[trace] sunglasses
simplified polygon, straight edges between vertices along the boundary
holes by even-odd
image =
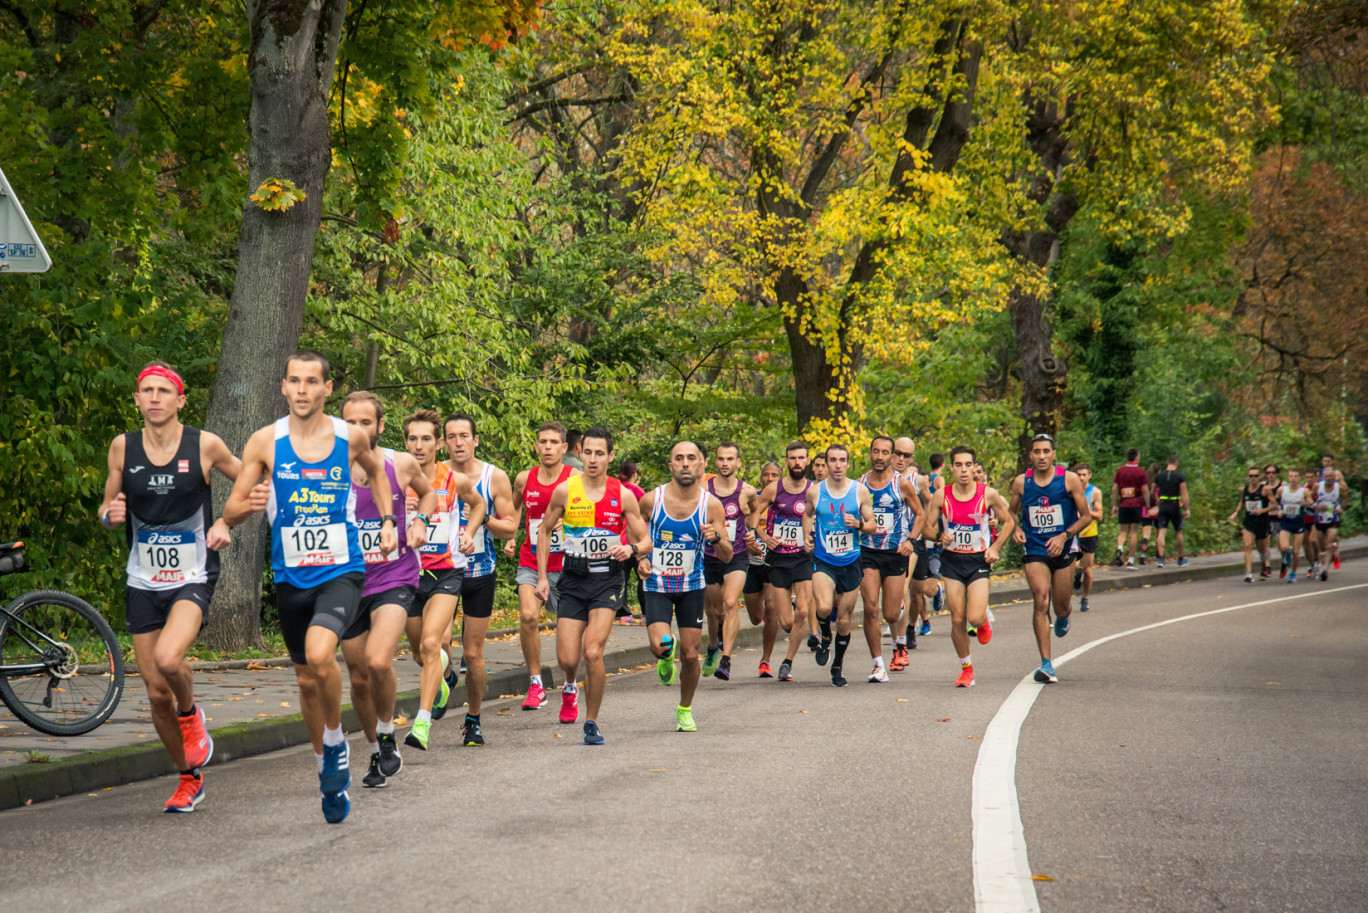
[[[1259,473],[1255,472],[1248,474],[1248,478],[1254,479],[1259,477]]]

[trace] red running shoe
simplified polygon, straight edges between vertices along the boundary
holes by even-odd
[[[1336,570],[1340,569],[1341,563],[1340,554],[1337,548],[1333,556],[1332,567]]]
[[[965,688],[972,687],[975,683],[972,664],[963,666],[960,673],[953,686]]]
[[[193,714],[189,716],[179,716],[178,721],[182,737],[187,767],[193,770],[207,764],[213,753],[213,740],[208,734],[202,709],[197,704]]]
[[[539,684],[530,684],[525,700],[521,706],[522,710],[526,711],[539,709],[547,703],[547,697],[545,689]]]
[[[570,693],[562,692],[562,706],[559,715],[559,721],[564,724],[572,724],[576,722],[578,715],[578,708],[577,693]]]
[[[991,640],[992,634],[991,622],[986,622],[977,629],[977,638],[980,644],[986,645]]]
[[[761,661],[758,670],[758,678],[773,678],[773,673],[770,664],[766,661]]]
[[[900,644],[895,646],[894,652],[889,665],[889,670],[895,672],[904,670],[909,666],[908,655],[908,649],[906,645]]]
[[[202,778],[191,774],[182,774],[179,778],[179,785],[172,797],[164,805],[164,812],[169,813],[186,813],[193,812],[198,804],[204,797]]]

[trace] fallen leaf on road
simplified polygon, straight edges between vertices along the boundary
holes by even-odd
[[[561,734],[558,733],[553,735],[554,738],[558,739],[563,738]]]
[[[975,735],[970,735],[966,737],[971,740],[975,740],[980,738],[979,736]]]
[[[396,726],[402,726],[408,724],[408,718],[405,716],[399,716],[394,718],[392,722]]]
[[[511,708],[506,707],[499,710],[498,713],[500,715],[506,715],[511,713]]]
[[[948,718],[937,718],[935,722],[942,722],[940,723],[950,722],[952,718],[946,717]]]
[[[1041,874],[1034,874],[1031,879],[1035,881],[1052,882],[1056,880],[1048,875]]]
[[[273,718],[275,714],[264,713],[260,713],[256,716],[259,718]]]
[[[523,696],[519,694],[501,694],[498,699],[513,699]]]
[[[803,714],[807,714],[810,712],[806,710],[801,710],[797,713]]]
[[[25,800],[24,804],[25,806],[29,806],[32,804],[33,800],[30,798]]]
[[[232,697],[228,700],[233,701],[241,701],[245,700],[244,698],[240,697]]]
[[[898,702],[908,702],[908,699],[902,698],[896,698],[895,701]]]
[[[659,768],[657,769],[648,769],[648,772],[664,772],[667,770],[663,768]]]
[[[1151,588],[1152,584],[1145,584],[1141,586],[1142,589],[1146,589]]]
[[[285,708],[291,708],[291,703],[284,701],[280,702],[280,707]]]
[[[1270,681],[1271,682],[1266,682],[1267,685],[1278,685],[1282,684],[1280,682],[1276,682]]]

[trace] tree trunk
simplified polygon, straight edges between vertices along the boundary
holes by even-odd
[[[286,357],[299,343],[331,152],[328,95],[342,31],[347,0],[253,0],[247,4],[252,32],[248,67],[250,90],[249,194],[270,178],[288,179],[305,191],[306,197],[285,211],[267,211],[250,201],[246,202],[239,236],[237,272],[206,424],[239,454],[249,436],[275,418],[284,408],[278,389]],[[266,528],[262,518],[254,518],[234,531],[234,544],[225,550],[213,607],[213,624],[205,630],[204,641],[219,649],[236,650],[260,644],[262,563],[266,548]],[[220,511],[227,494],[227,485],[215,488],[215,508]]]

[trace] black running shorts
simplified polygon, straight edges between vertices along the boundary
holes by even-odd
[[[291,659],[297,666],[306,664],[305,644],[308,628],[318,626],[332,631],[340,640],[344,632],[350,629],[360,610],[360,593],[364,583],[364,573],[358,571],[344,574],[311,588],[301,589],[282,582],[276,583],[276,604],[282,636]]]
[[[175,603],[183,601],[195,603],[202,615],[201,626],[207,624],[209,606],[214,590],[214,585],[209,583],[193,583],[171,590],[147,590],[131,587],[126,588],[126,626],[130,634],[142,634],[162,630]]]
[[[643,614],[648,625],[660,623],[669,624],[673,618],[681,630],[686,628],[701,629],[703,623],[705,602],[703,589],[689,592],[679,593],[663,593],[647,591],[644,595]]]
[[[788,590],[793,588],[794,584],[811,580],[813,571],[813,558],[808,552],[801,552],[794,554],[785,554],[770,552],[767,559],[767,563],[771,585],[777,588]]]

